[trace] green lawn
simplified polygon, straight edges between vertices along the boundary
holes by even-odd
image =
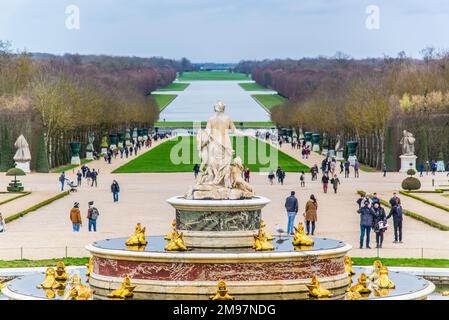
[[[260,94],[258,95],[252,95],[253,98],[258,102],[263,105],[266,109],[270,110],[274,107],[282,104],[289,100],[277,94],[269,95],[271,94]]]
[[[233,73],[226,71],[201,71],[197,72],[185,72],[178,75],[178,81],[186,81],[207,80],[251,80],[250,77],[242,73]]]
[[[189,85],[189,83],[171,83],[171,84],[165,87],[161,88],[160,87],[157,91],[161,92],[166,91],[184,91]]]
[[[156,127],[169,127],[188,128],[192,128],[193,126],[193,122],[184,122],[186,121],[176,122],[169,121],[167,122],[157,122],[153,125]],[[249,128],[254,127],[271,127],[275,125],[271,122],[243,122],[243,127]],[[236,127],[242,127],[240,122],[235,122]],[[203,121],[205,122],[201,122],[201,126],[204,127],[206,126],[207,122]]]
[[[177,96],[178,95],[170,94],[152,94],[152,96],[155,100],[157,105],[159,106],[160,110],[161,111],[174,100]]]
[[[255,82],[251,83],[239,83],[239,86],[243,89],[247,91],[270,91],[271,89],[264,87]]]
[[[75,168],[80,167],[77,165],[67,165],[63,166],[53,169],[52,172],[59,173],[66,172],[74,169]],[[81,165],[87,164],[88,163],[92,161],[93,160],[82,159],[81,161]]]
[[[179,138],[168,141],[156,147],[152,150],[131,161],[115,170],[114,173],[145,173],[168,172],[192,172],[193,164],[200,162],[196,148],[196,142],[194,137]],[[275,170],[279,164],[286,172],[296,172],[303,171],[308,172],[309,168],[295,159],[284,153],[279,151],[267,144],[261,141],[250,140],[246,137],[242,138],[233,138],[234,149],[236,150],[236,154],[242,158],[244,165],[248,164],[251,171],[256,172],[262,171],[269,166]],[[265,148],[265,153],[262,149],[259,156],[259,148]],[[173,158],[170,157],[173,148]]]

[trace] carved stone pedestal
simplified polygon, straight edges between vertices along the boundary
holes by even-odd
[[[417,156],[413,155],[402,155],[400,156],[401,162],[401,167],[399,172],[406,172],[410,169],[414,169],[416,172],[416,162]]]

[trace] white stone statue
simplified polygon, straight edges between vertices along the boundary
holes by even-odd
[[[197,134],[197,147],[201,161],[200,172],[197,183],[188,193],[186,197],[190,199],[238,199],[252,197],[252,188],[243,185],[231,177],[231,169],[234,152],[228,130],[237,136],[249,136],[236,128],[232,119],[224,114],[225,106],[223,102],[219,101],[214,107],[216,114],[208,120],[207,125],[205,130],[199,130]],[[241,160],[237,160],[235,166],[241,166]]]
[[[400,142],[400,143],[402,146],[402,155],[404,155],[411,156],[415,154],[415,147],[414,149],[415,138],[414,138],[412,133],[406,130],[403,131],[403,136]]]
[[[17,150],[13,158],[16,163],[16,167],[23,170],[24,172],[29,173],[30,173],[30,167],[31,155],[28,143],[23,135],[20,135],[18,139],[16,141],[14,145],[17,149]]]
[[[339,134],[337,134],[336,139],[335,150],[338,151],[342,150],[341,145],[341,138]]]

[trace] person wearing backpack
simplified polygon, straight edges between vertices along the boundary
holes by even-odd
[[[92,201],[88,203],[89,207],[87,216],[88,222],[88,229],[90,233],[93,227],[93,231],[96,232],[96,224],[99,214],[99,212],[97,208],[93,206],[94,204],[94,202]]]

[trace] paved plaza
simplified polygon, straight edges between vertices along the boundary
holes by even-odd
[[[0,235],[0,259],[36,259],[69,256],[80,257],[89,255],[83,247],[93,241],[116,237],[125,237],[131,235],[137,222],[141,222],[147,229],[147,235],[162,235],[170,231],[170,224],[174,216],[174,210],[165,200],[171,197],[184,194],[194,182],[193,173],[121,174],[114,174],[110,172],[131,159],[117,159],[110,165],[101,160],[91,162],[89,166],[100,171],[97,188],[88,186],[85,181],[79,191],[52,203],[22,218],[7,224],[7,232]],[[263,216],[270,231],[275,234],[276,225],[286,228],[287,219],[283,203],[292,189],[296,191],[300,204],[300,209],[296,222],[303,219],[302,211],[310,194],[315,194],[319,203],[316,236],[339,239],[350,244],[355,248],[351,252],[352,256],[376,256],[374,233],[370,234],[373,249],[358,249],[359,229],[359,216],[356,211],[357,190],[364,190],[378,193],[381,198],[388,200],[393,191],[397,191],[405,174],[389,173],[384,178],[380,172],[372,173],[361,172],[358,179],[340,177],[342,183],[338,193],[323,194],[320,181],[310,182],[310,174],[307,174],[305,189],[299,187],[299,173],[287,173],[286,180],[283,186],[277,184],[269,185],[266,175],[253,172],[250,180],[257,194],[271,199],[271,203],[263,210]],[[379,251],[380,257],[408,257],[449,258],[449,239],[448,232],[439,230],[409,217],[404,217],[404,244],[393,244],[392,227],[385,233],[384,248]],[[27,189],[44,194],[59,193],[58,174],[40,174],[32,173],[22,179]],[[415,200],[401,196],[404,208],[419,212],[425,212],[443,216],[446,220],[449,213],[441,212]],[[87,229],[87,202],[93,200],[100,212],[97,233],[89,233]],[[84,224],[80,233],[73,233],[69,217],[69,212],[74,202],[79,202]],[[322,157],[314,153],[308,160],[300,160],[299,151],[293,150],[290,145],[283,145],[282,150],[310,166],[321,161]],[[117,178],[121,188],[119,203],[113,202],[110,186],[113,180]],[[423,188],[431,188],[432,176],[422,178]],[[443,184],[447,179],[445,174],[439,173],[435,179]],[[8,181],[7,176],[0,179],[0,189],[4,189]],[[66,172],[70,179],[75,179],[74,172]],[[17,200],[17,205],[22,204],[25,198]],[[28,206],[33,206],[30,195]],[[15,201],[8,204],[11,208]]]

